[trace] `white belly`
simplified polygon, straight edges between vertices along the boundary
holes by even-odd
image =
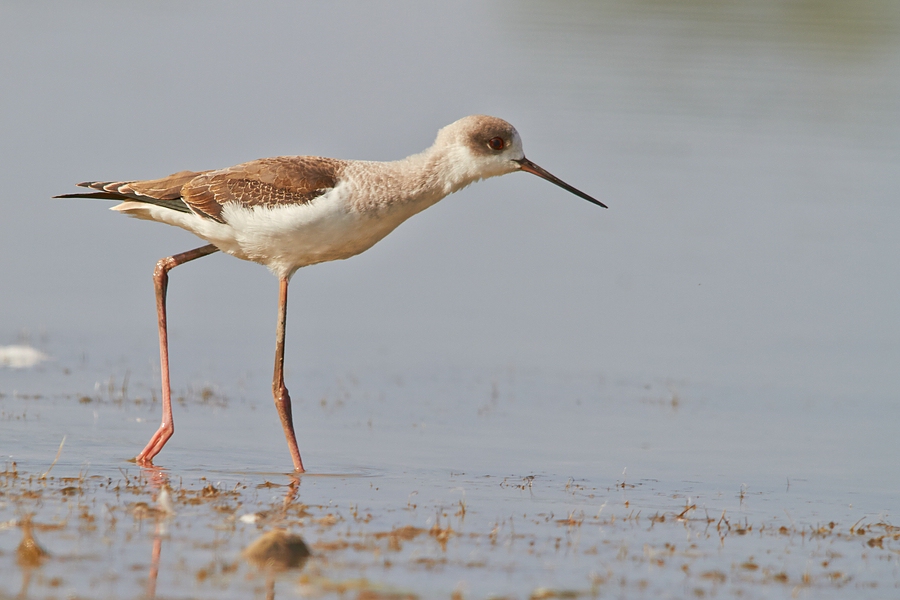
[[[230,227],[230,235],[205,238],[235,256],[264,264],[279,276],[288,276],[301,267],[322,262],[348,258],[365,251],[397,227],[407,217],[381,218],[354,211],[338,199],[325,196],[310,204],[268,208],[247,209],[236,205],[226,205],[223,216]]]
[[[392,210],[369,213],[356,212],[343,196],[344,189],[340,186],[308,204],[267,207],[259,206],[248,208],[232,203],[224,205],[222,213],[224,224],[189,213],[178,212],[150,204],[135,202],[125,202],[113,208],[118,211],[140,218],[158,221],[184,228],[215,245],[221,250],[239,258],[264,264],[278,277],[290,277],[298,268],[321,262],[348,258],[367,250],[418,210],[404,210],[398,206]]]

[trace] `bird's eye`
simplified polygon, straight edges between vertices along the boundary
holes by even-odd
[[[497,151],[502,150],[505,146],[504,140],[500,137],[494,137],[488,141],[488,146],[493,150]]]

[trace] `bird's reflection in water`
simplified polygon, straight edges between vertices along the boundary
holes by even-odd
[[[157,523],[153,541],[151,565],[148,576],[147,593],[147,598],[151,599],[155,598],[156,585],[158,576],[160,558],[161,554],[162,540],[163,531],[161,529],[161,524]]]
[[[286,518],[288,509],[295,500],[299,489],[300,480],[297,476],[292,476],[285,495],[279,515],[273,522],[274,528],[261,535],[243,550],[242,557],[250,564],[258,569],[266,577],[266,600],[273,600],[275,596],[275,579],[278,574],[290,570],[302,569],[310,555],[309,548],[299,535],[289,533],[286,529],[278,526]]]
[[[135,516],[142,516],[152,518],[155,522],[151,558],[151,564],[148,576],[146,597],[152,600],[155,596],[160,562],[163,536],[167,533],[167,522],[176,515],[171,498],[168,473],[164,469],[150,465],[141,468],[142,475],[146,477],[151,488],[159,489],[153,507],[141,507],[142,515],[137,515],[137,509]]]
[[[278,574],[289,570],[302,569],[311,553],[301,536],[289,533],[281,524],[285,521],[289,509],[296,499],[299,490],[300,478],[291,474],[281,506],[276,512],[271,522],[272,529],[260,536],[243,551],[242,556],[251,565],[257,568],[266,578],[266,598],[274,598],[275,579]],[[142,468],[142,473],[151,487],[159,490],[153,506],[144,505],[134,510],[137,517],[154,519],[155,525],[153,538],[150,569],[148,575],[146,595],[147,599],[154,599],[158,580],[163,538],[167,532],[167,524],[176,515],[171,496],[168,473],[163,469],[152,465]]]

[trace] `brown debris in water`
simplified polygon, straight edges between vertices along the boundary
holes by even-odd
[[[301,537],[281,529],[274,529],[260,536],[241,553],[244,559],[261,570],[272,571],[281,571],[302,568],[311,554],[307,545]]]
[[[374,590],[367,590],[365,589],[360,591],[357,597],[357,600],[416,600],[419,598],[415,594],[399,592],[386,592]]]
[[[900,528],[882,520],[864,518],[852,524],[827,520],[810,524],[777,518],[753,520],[719,509],[711,514],[702,505],[688,501],[648,510],[636,502],[609,500],[611,507],[522,514],[492,523],[478,518],[484,504],[469,499],[470,512],[464,525],[456,505],[435,506],[423,500],[411,516],[401,497],[393,507],[375,509],[351,503],[348,511],[331,503],[295,502],[296,494],[267,493],[276,488],[292,489],[291,485],[271,484],[256,485],[253,480],[223,482],[197,477],[182,483],[179,478],[161,477],[147,469],[121,471],[121,477],[80,474],[68,477],[22,472],[12,462],[0,466],[0,495],[11,513],[0,521],[0,529],[21,528],[22,542],[15,554],[7,552],[8,571],[22,570],[23,588],[38,586],[29,597],[55,597],[62,580],[39,572],[39,567],[57,569],[68,562],[64,547],[76,535],[95,544],[110,538],[122,547],[153,543],[153,553],[171,559],[170,539],[192,540],[192,523],[199,514],[217,529],[214,540],[194,541],[193,550],[212,553],[210,562],[193,566],[195,585],[208,589],[244,585],[234,574],[243,566],[221,559],[240,536],[234,536],[235,528],[250,523],[257,532],[272,529],[245,548],[242,559],[276,582],[280,571],[303,568],[289,576],[310,595],[344,594],[346,598],[393,599],[416,598],[412,592],[383,584],[381,574],[393,569],[392,579],[416,572],[421,576],[463,572],[477,578],[476,568],[492,572],[513,567],[504,562],[512,550],[524,559],[553,560],[580,555],[608,567],[600,574],[592,573],[583,588],[535,587],[518,595],[527,598],[598,598],[621,587],[625,595],[653,589],[654,581],[630,576],[633,565],[677,572],[685,581],[686,596],[715,597],[725,589],[743,591],[762,585],[815,590],[870,586],[870,578],[853,570],[854,564],[888,560],[897,554]],[[632,542],[621,533],[656,530],[656,538]],[[422,512],[427,510],[441,519],[422,528]],[[799,567],[786,556],[802,551],[809,559]],[[438,553],[435,542],[446,550],[451,537],[461,552]],[[55,551],[51,559],[34,538],[35,534]],[[316,543],[307,546],[300,537],[285,532],[292,528]],[[570,482],[565,489],[568,494],[580,493],[578,484]],[[11,516],[36,512],[35,522]],[[135,522],[132,528],[122,532],[122,518]],[[733,548],[726,562],[719,557],[729,545]],[[310,549],[315,550],[315,561],[309,562]],[[360,571],[371,579],[359,579]]]
[[[33,535],[31,517],[29,516],[21,521],[20,526],[22,530],[22,539],[16,550],[16,561],[22,568],[36,567],[41,565],[50,555],[38,544]]]
[[[388,542],[388,550],[398,552],[402,550],[402,542],[412,540],[425,532],[425,530],[414,526],[405,526],[386,532],[377,532],[372,535],[377,540],[387,538]]]
[[[429,531],[429,535],[433,537],[441,546],[442,550],[446,551],[447,543],[451,536],[455,535],[455,532],[448,526],[445,528],[441,528],[439,524],[435,524]]]

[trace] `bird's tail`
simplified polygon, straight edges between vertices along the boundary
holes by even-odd
[[[160,179],[139,181],[87,182],[77,183],[79,187],[89,188],[98,191],[58,195],[53,198],[86,198],[112,200],[127,202],[133,201],[157,205],[181,212],[191,212],[189,207],[185,204],[181,196],[181,189],[191,180],[205,172],[182,171]]]

